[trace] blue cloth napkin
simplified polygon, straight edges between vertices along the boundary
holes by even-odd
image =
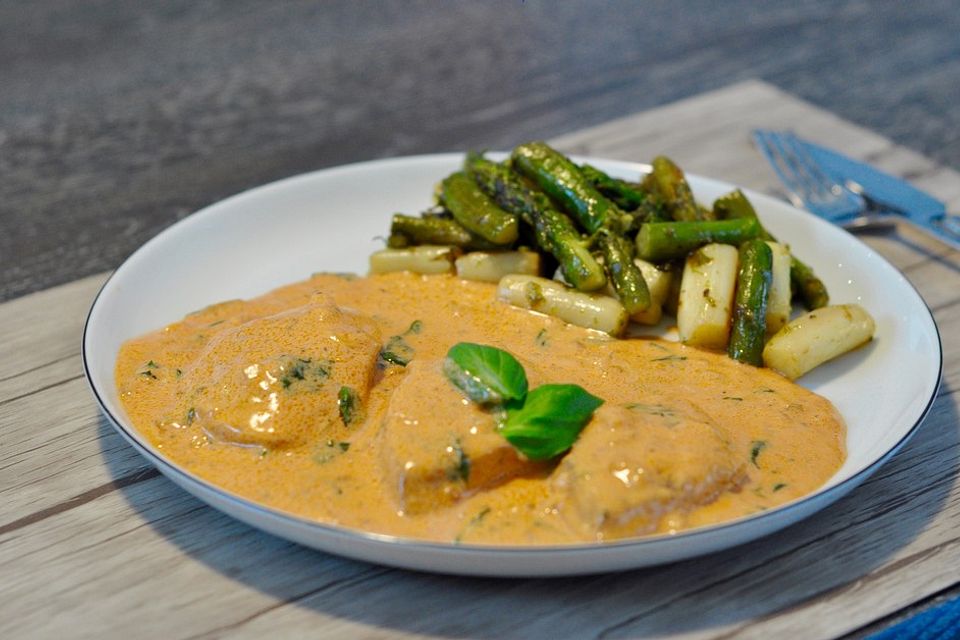
[[[890,640],[899,639],[936,640],[955,640],[960,639],[960,597],[959,597],[925,611],[881,632],[870,636],[868,640]]]

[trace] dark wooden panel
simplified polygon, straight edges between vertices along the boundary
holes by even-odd
[[[528,138],[552,136],[751,77],[760,77],[955,167],[960,167],[960,20],[955,0],[911,2],[707,2],[340,2],[170,1],[166,2],[38,0],[0,6],[0,301],[113,267],[140,243],[187,213],[234,192],[293,173],[367,158],[472,147],[504,147]]]

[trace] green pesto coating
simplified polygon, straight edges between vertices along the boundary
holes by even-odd
[[[608,198],[619,208],[632,216],[632,225],[628,226],[625,231],[635,230],[641,223],[667,221],[671,219],[660,199],[653,194],[643,189],[641,185],[612,177],[601,170],[588,164],[582,164],[580,169],[586,179],[590,181],[602,195]]]
[[[388,244],[392,247],[398,247],[429,244],[434,245],[454,246],[472,250],[494,249],[496,245],[471,233],[455,220],[437,217],[415,217],[397,213],[393,216],[391,226],[391,234]]]
[[[772,250],[761,238],[745,241],[739,248],[739,271],[737,281],[728,354],[731,358],[755,366],[761,366],[766,324],[766,312],[772,277]]]
[[[543,193],[527,187],[519,176],[505,165],[492,162],[477,154],[468,154],[464,168],[478,185],[504,209],[516,215],[533,228],[535,241],[539,247],[556,258],[567,282],[579,290],[590,291],[601,288],[607,282],[603,268],[594,258],[572,222],[567,216],[554,209],[549,199]]]
[[[808,265],[791,254],[791,282],[795,292],[799,295],[805,307],[809,310],[823,307],[829,305],[829,295],[825,285]],[[739,189],[720,197],[714,203],[713,209],[719,219],[758,218],[755,209],[743,193]],[[761,226],[760,238],[773,242],[778,242],[775,238]]]
[[[508,246],[518,239],[518,221],[516,216],[500,208],[490,197],[486,195],[472,179],[464,173],[458,172],[448,177],[442,182],[441,199],[444,205],[451,213],[456,221],[469,231],[497,245]]]
[[[706,244],[715,243],[738,245],[747,240],[759,237],[760,225],[756,219],[745,218],[720,221],[677,222],[650,223],[642,225],[636,239],[638,257],[656,263],[684,257],[692,251]]]
[[[584,164],[579,167],[584,177],[603,195],[612,201],[620,208],[626,211],[632,211],[638,208],[643,202],[647,200],[647,196],[644,192],[629,185],[624,181],[613,178],[601,170],[588,164]]]
[[[829,304],[829,294],[825,285],[816,275],[811,267],[791,255],[791,269],[790,274],[792,287],[799,295],[805,307],[809,310],[825,307]]]
[[[598,242],[604,257],[604,263],[613,288],[628,314],[633,314],[648,309],[651,302],[649,289],[641,271],[633,261],[628,240],[617,234],[604,230],[599,233]]]
[[[515,147],[510,158],[514,168],[521,174],[532,181],[562,208],[567,213],[571,215],[588,233],[593,234],[606,225],[620,225],[624,214],[609,200],[602,195],[583,175],[575,164],[565,156],[542,142],[531,142]]]
[[[673,219],[677,221],[686,221],[709,220],[713,219],[713,213],[698,206],[682,170],[671,160],[664,156],[657,156],[652,162],[652,172],[643,183],[662,198]]]

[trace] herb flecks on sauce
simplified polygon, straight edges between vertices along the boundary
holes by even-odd
[[[404,333],[392,336],[388,340],[379,354],[379,360],[384,363],[405,367],[413,358],[415,351],[413,347],[404,339],[408,336],[419,334],[422,330],[422,321],[415,319]]]
[[[289,389],[302,383],[315,383],[324,381],[331,375],[332,363],[326,360],[315,360],[311,358],[296,357],[281,367],[282,373],[280,380],[283,389]]]
[[[318,446],[313,456],[314,463],[322,464],[326,464],[348,451],[350,447],[350,442],[346,441],[336,441],[332,439],[328,439],[323,445]]]
[[[161,367],[155,361],[151,359],[146,362],[138,371],[138,375],[147,378],[155,380],[158,379],[154,371]]]
[[[448,448],[448,452],[452,454],[454,458],[454,463],[448,470],[447,475],[448,479],[456,481],[468,482],[471,470],[471,462],[469,456],[465,453],[459,440]]]
[[[491,513],[491,508],[488,506],[484,506],[481,510],[472,517],[454,539],[454,544],[460,544],[465,536],[473,529],[482,523],[487,516]]]
[[[723,463],[744,477],[740,492],[715,486],[722,501],[693,507],[669,523],[651,523],[649,529],[603,533],[606,539],[649,533],[723,521],[760,505],[772,507],[815,490],[843,463],[843,427],[826,400],[767,371],[749,371],[720,354],[702,352],[655,340],[595,341],[592,334],[534,314],[506,311],[493,298],[494,285],[464,282],[456,278],[390,274],[349,281],[326,275],[167,326],[121,347],[115,370],[120,400],[135,426],[165,457],[213,483],[262,504],[316,520],[391,535],[448,542],[461,535],[465,544],[562,544],[596,540],[594,520],[574,514],[575,466],[595,443],[599,454],[606,427],[633,425],[661,449],[663,469],[701,471],[698,459],[684,460],[684,453],[704,442],[698,434],[715,431],[728,447]],[[450,346],[461,340],[504,347],[524,366],[532,389],[543,382],[576,382],[610,404],[596,411],[565,459],[539,465],[529,460],[497,430],[511,412],[504,408],[475,404],[444,377],[441,365]],[[377,355],[395,333],[416,350],[411,366],[377,369]],[[330,377],[310,383],[307,366],[285,391],[280,380],[296,357],[331,360]],[[343,385],[357,390],[362,414],[345,427],[336,401]],[[304,306],[321,308],[297,332],[272,317]],[[247,429],[247,420],[267,407],[274,392],[281,406],[276,418],[262,424],[275,432]],[[469,480],[462,483],[467,461],[446,450],[458,440],[470,463]],[[753,441],[770,443],[758,456],[755,468],[749,456]],[[415,318],[425,319],[419,334],[404,335]],[[673,354],[687,356],[687,362],[649,362]],[[479,525],[464,528],[486,508],[491,509]],[[260,370],[253,379],[242,368],[258,362]],[[252,320],[263,326],[254,335],[244,325]],[[235,334],[252,337],[234,345],[228,340]],[[545,328],[548,345],[540,346],[536,338]],[[193,423],[184,427],[190,407],[197,413]],[[670,486],[670,495],[683,496],[684,488]],[[210,329],[206,325],[223,317],[225,323]],[[204,345],[195,340],[200,332],[209,338]],[[631,491],[618,475],[612,481]],[[582,485],[588,500],[594,486]],[[342,314],[325,305],[331,299]],[[762,486],[764,499],[751,491]],[[423,503],[419,512],[406,504]],[[158,380],[138,374],[149,370]]]
[[[757,468],[760,468],[757,460],[759,456],[768,446],[768,442],[764,440],[755,440],[751,442],[750,462]]]
[[[339,413],[341,420],[345,426],[349,426],[358,419],[360,411],[360,399],[356,391],[348,386],[342,386],[339,391],[337,400]]]
[[[544,347],[548,346],[548,340],[547,329],[541,329],[537,334],[535,338],[535,344],[540,347]]]

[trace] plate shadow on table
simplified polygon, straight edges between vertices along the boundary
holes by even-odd
[[[861,486],[829,508],[776,534],[732,549],[670,565],[613,574],[547,579],[500,579],[445,576],[393,569],[345,559],[296,545],[244,525],[203,504],[161,476],[120,489],[127,501],[150,526],[190,559],[213,569],[227,579],[252,587],[269,597],[261,610],[251,610],[214,632],[266,624],[278,602],[371,627],[449,637],[532,637],[557,635],[610,637],[655,635],[679,631],[724,630],[783,611],[828,591],[837,596],[846,588],[863,588],[873,570],[903,552],[940,511],[957,480],[957,463],[947,467],[930,464],[943,452],[960,448],[960,418],[949,396],[958,390],[944,385],[927,418],[911,441]],[[103,418],[99,426],[104,457],[117,482],[131,471],[125,456],[107,455],[119,436]]]

